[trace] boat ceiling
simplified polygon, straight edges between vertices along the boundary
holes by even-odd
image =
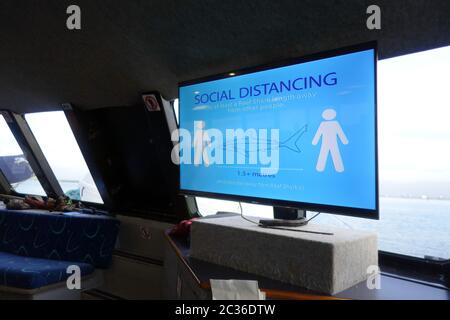
[[[293,0],[289,1],[255,0],[199,0],[191,1],[151,0],[107,1],[77,0],[76,4],[81,7],[82,30],[70,31],[66,28],[66,9],[73,1],[57,0],[36,1],[24,0],[1,0],[0,8],[0,109],[9,109],[20,113],[58,109],[61,103],[70,102],[83,109],[89,109],[110,106],[129,106],[140,101],[140,93],[157,89],[168,99],[177,98],[177,82],[220,73],[373,40],[378,40],[380,59],[448,45],[450,41],[450,0],[417,0],[375,1],[381,8],[382,30],[370,30],[366,28],[366,9],[374,1],[326,0]]]

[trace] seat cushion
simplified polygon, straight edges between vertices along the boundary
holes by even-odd
[[[100,268],[107,268],[111,261],[114,248],[119,229],[120,222],[116,219],[104,216],[77,213],[71,212],[60,214],[31,210],[19,211],[0,209],[0,251],[30,257],[66,261],[74,261],[88,263]]]
[[[67,274],[67,268],[71,265],[76,265],[80,268],[82,277],[88,275],[94,272],[94,268],[91,264],[77,262],[59,261],[46,259],[26,257],[3,252],[0,252],[0,286],[12,287],[26,289],[34,289],[64,281],[72,274]]]

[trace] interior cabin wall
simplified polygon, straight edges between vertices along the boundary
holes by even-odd
[[[93,292],[86,292],[87,297],[102,296],[103,298],[124,299],[163,299],[163,291],[164,267],[166,263],[164,250],[166,242],[164,232],[174,225],[169,223],[121,215],[116,216],[121,222],[121,227],[119,233],[116,249],[114,253],[111,267],[103,272],[104,278],[103,285]]]
[[[104,108],[88,111],[82,111],[76,108],[66,112],[70,123],[88,165],[96,181],[100,181],[98,187],[106,206],[113,212],[127,212],[127,214],[175,222],[189,217],[189,210],[184,197],[179,194],[179,167],[172,162],[171,155],[173,145],[167,119],[162,105],[169,102],[160,99],[161,110],[151,112],[142,104],[126,107],[114,107]]]

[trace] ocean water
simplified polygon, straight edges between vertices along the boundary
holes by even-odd
[[[385,251],[398,253],[417,257],[432,256],[446,259],[450,259],[450,200],[431,200],[396,198],[380,198],[380,220],[373,220],[326,214],[322,214],[313,220],[316,223],[320,223],[337,226],[345,228],[374,231],[378,234],[379,249]]]
[[[42,188],[39,182],[35,176],[21,182],[13,184],[13,187],[16,192],[24,194],[28,194],[45,196],[45,193]],[[75,190],[79,188],[79,182],[73,181],[60,181],[60,185],[64,192],[71,190]]]

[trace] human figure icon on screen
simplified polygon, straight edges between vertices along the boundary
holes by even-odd
[[[210,163],[207,148],[211,143],[211,140],[206,130],[204,130],[206,126],[205,121],[195,121],[195,129],[193,142],[194,152],[194,165],[197,166],[203,163],[207,168]]]
[[[345,146],[349,143],[347,138],[342,129],[338,121],[334,120],[336,117],[336,111],[333,109],[325,109],[322,114],[323,121],[321,123],[312,141],[312,145],[317,145],[320,139],[322,138],[320,151],[316,167],[316,171],[323,172],[325,169],[328,155],[331,154],[335,170],[336,172],[344,172],[344,166],[339,149],[338,138]]]

